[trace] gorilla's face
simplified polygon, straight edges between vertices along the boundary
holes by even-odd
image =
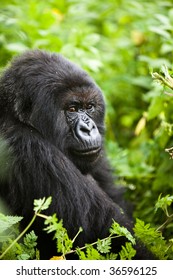
[[[101,152],[102,148],[103,119],[104,115],[104,104],[103,99],[101,93],[98,88],[93,86],[83,87],[74,90],[73,88],[73,92],[68,93],[65,101],[64,110],[67,123],[69,130],[67,140],[67,145],[68,153],[72,159],[77,165],[80,168],[85,165],[86,166],[91,165],[97,161]]]

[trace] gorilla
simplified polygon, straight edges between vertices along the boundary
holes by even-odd
[[[58,219],[62,219],[70,237],[73,239],[81,226],[83,230],[75,241],[75,246],[83,246],[87,243],[95,242],[99,238],[104,238],[108,235],[113,219],[132,232],[133,224],[119,205],[119,191],[114,185],[114,180],[104,150],[104,126],[105,104],[101,90],[87,73],[76,65],[60,55],[39,50],[28,51],[14,59],[10,65],[1,76],[0,81],[0,136],[6,143],[11,154],[7,175],[0,179],[0,196],[6,202],[13,214],[24,216],[23,228],[28,223],[33,215],[33,199],[52,196],[51,206],[46,211],[46,215],[57,214]],[[33,227],[38,237],[38,246],[42,259],[47,259],[56,254],[56,247],[50,236],[43,231],[42,219],[38,218]],[[137,251],[136,259],[153,259],[152,255],[139,240],[136,246]],[[112,249],[116,253],[127,240],[119,237],[113,240]]]

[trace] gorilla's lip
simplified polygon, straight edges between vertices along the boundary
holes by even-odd
[[[73,151],[76,155],[83,156],[93,156],[99,153],[101,149],[101,147],[94,147],[96,148],[87,149],[77,150],[73,150]]]

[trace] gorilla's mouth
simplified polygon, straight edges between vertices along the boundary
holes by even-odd
[[[101,151],[101,147],[95,147],[90,149],[89,149],[73,150],[73,153],[79,156],[84,157],[89,157],[98,156],[99,152]]]

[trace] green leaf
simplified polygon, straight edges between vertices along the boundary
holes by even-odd
[[[63,227],[63,222],[62,220],[58,221],[58,220],[55,213],[53,216],[49,216],[45,221],[45,225],[47,225],[47,227],[43,230],[45,230],[49,233],[54,232],[55,230],[54,239],[56,239],[57,245],[57,252],[61,253],[64,255],[69,252],[72,248],[73,244],[73,242],[68,236],[67,230]]]
[[[5,216],[4,214],[0,213],[0,233],[2,233],[6,230],[8,229],[12,226],[16,224],[22,220],[23,218],[24,217],[14,216]]]
[[[26,236],[24,238],[24,245],[29,248],[31,248],[36,247],[37,243],[36,240],[37,242],[38,237],[36,236],[34,231],[29,232],[31,233],[26,234]]]
[[[168,205],[169,207],[173,202],[173,196],[167,195],[161,198],[161,195],[163,194],[161,194],[158,199],[158,200],[155,205],[155,212],[160,208],[163,210],[167,217],[169,217],[168,209]]]
[[[157,231],[156,229],[151,227],[150,224],[146,224],[142,221],[140,219],[136,219],[136,223],[134,228],[135,236],[141,240],[159,259],[167,259],[167,254],[169,247],[169,246],[164,239],[161,232]]]
[[[124,227],[119,225],[118,223],[114,221],[110,229],[111,236],[112,235],[124,236],[133,244],[137,243],[135,242],[135,238],[132,235],[127,229],[127,228]]]
[[[109,253],[111,249],[111,238],[107,238],[102,240],[98,239],[97,244],[97,250],[102,253]]]
[[[173,79],[170,75],[168,69],[166,65],[163,65],[161,69],[161,74],[159,74],[156,72],[157,73],[152,73],[152,75],[153,79],[170,88],[171,89],[173,89]]]
[[[93,246],[89,245],[88,246],[86,249],[86,252],[87,260],[98,260],[102,259],[102,256],[101,255]]]
[[[136,234],[139,239],[143,240],[144,238],[147,239],[147,243],[150,243],[151,244],[154,240],[160,236],[160,233],[155,230],[155,228],[150,227],[150,224],[145,224],[144,221],[140,220],[141,219],[136,219],[136,223],[134,229],[135,234]]]
[[[170,206],[173,202],[173,196],[167,195],[161,198],[161,197],[162,193],[159,197],[157,203],[156,201],[155,210],[156,211],[160,208],[162,208],[164,211],[166,207],[167,209],[167,206]]]
[[[38,212],[48,209],[52,201],[52,199],[53,198],[49,197],[46,199],[45,197],[41,199],[38,199],[34,200],[34,211],[37,212]]]
[[[148,110],[148,114],[147,119],[150,120],[151,120],[158,116],[164,109],[164,104],[162,96],[156,96],[152,101],[150,105]]]
[[[30,255],[26,253],[21,254],[19,257],[18,255],[18,260],[29,260],[30,259]]]
[[[87,257],[84,251],[83,252],[80,248],[76,248],[76,252],[80,260],[87,260]]]
[[[122,249],[119,254],[120,255],[120,259],[123,260],[129,260],[133,259],[133,258],[136,254],[136,250],[133,248],[131,243],[130,242],[126,242],[124,247],[123,245],[122,248]]]

